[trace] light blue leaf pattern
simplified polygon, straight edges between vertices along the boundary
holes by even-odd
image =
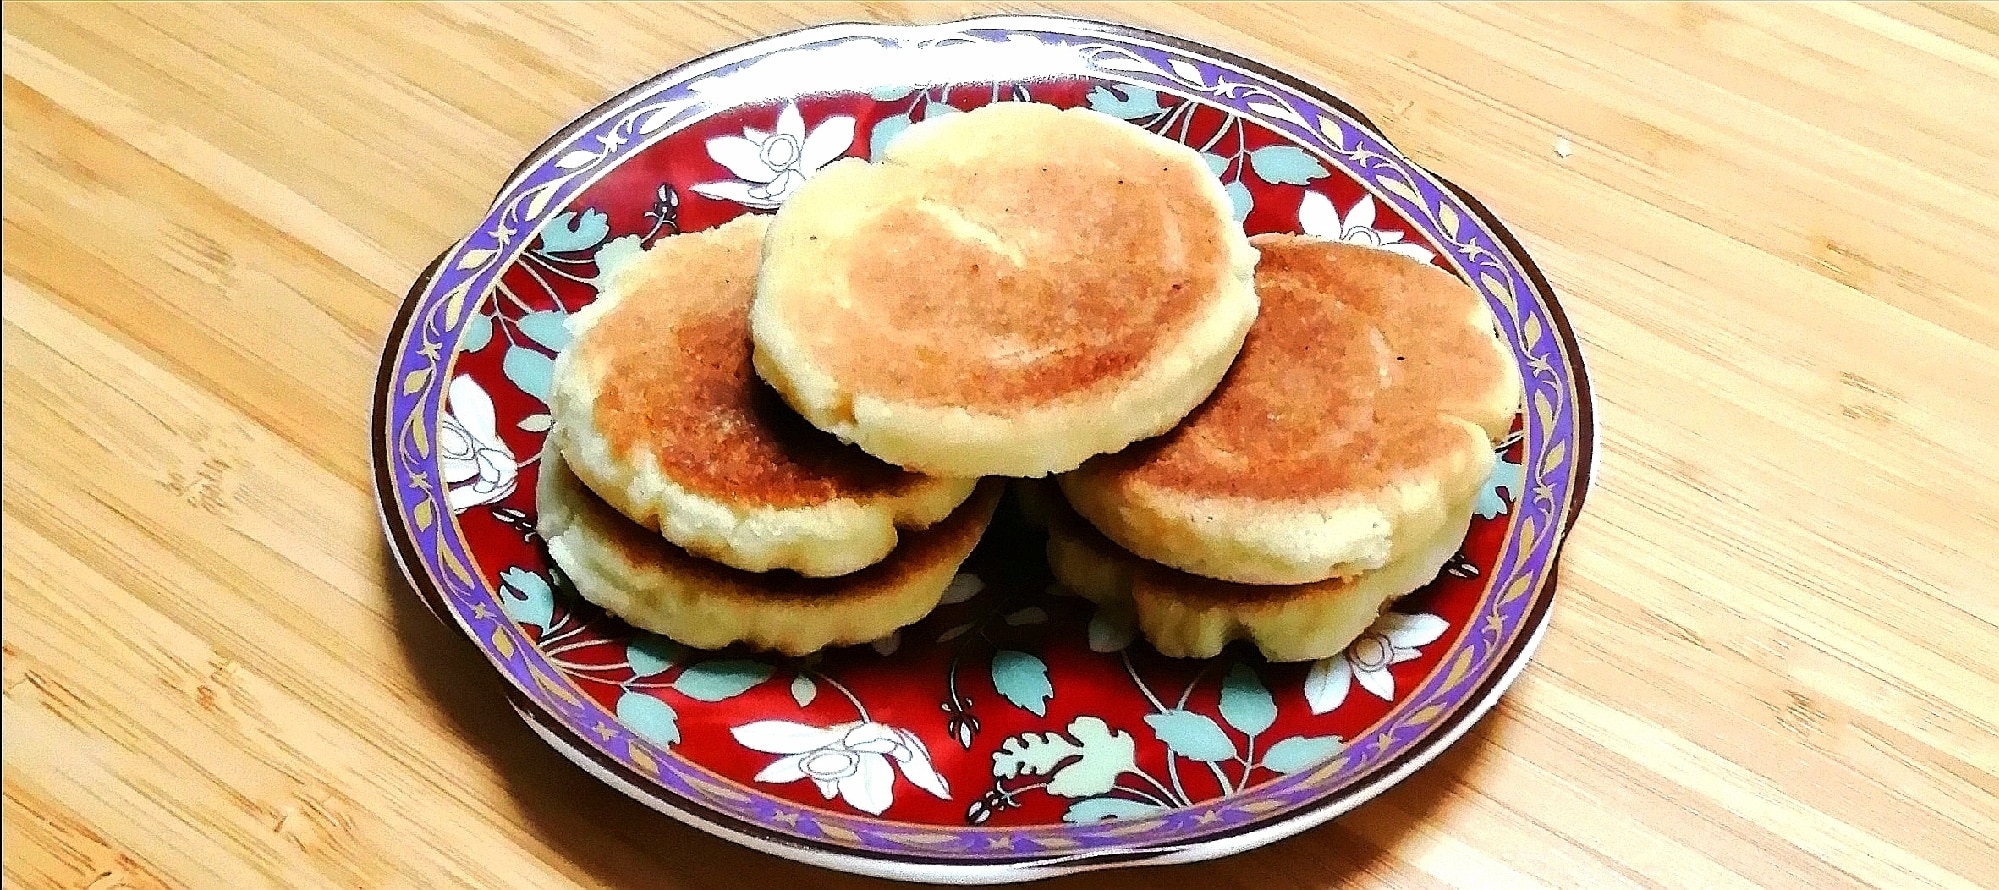
[[[1344,743],[1340,736],[1321,736],[1313,737],[1297,736],[1283,739],[1271,746],[1262,759],[1262,766],[1280,773],[1294,773],[1317,765],[1338,752]]]
[[[1136,638],[1138,631],[1135,613],[1129,605],[1117,606],[1099,606],[1088,625],[1087,634],[1089,648],[1094,652],[1109,653],[1121,651],[1130,645]]]
[[[1231,163],[1231,159],[1220,155],[1208,152],[1202,152],[1201,157],[1213,174],[1220,178]]]
[[[554,597],[549,583],[539,575],[519,568],[508,568],[501,573],[500,599],[505,614],[516,622],[546,629],[553,617]]]
[[[570,335],[565,323],[567,318],[566,313],[555,311],[537,311],[526,315],[519,319],[517,326],[521,332],[538,343],[558,353],[568,345]]]
[[[608,216],[594,208],[585,210],[580,214],[569,212],[561,213],[552,218],[541,233],[542,250],[553,253],[563,253],[593,248],[609,234]]]
[[[1048,620],[1047,612],[1039,607],[1028,607],[1010,613],[1004,616],[1003,620],[1007,625],[1014,626],[1030,625],[1043,623]]]
[[[601,290],[604,283],[621,268],[644,255],[641,236],[633,234],[611,240],[596,252],[593,258],[597,269],[593,284]]]
[[[459,344],[459,351],[464,352],[475,352],[485,347],[492,340],[493,324],[493,317],[482,312],[475,312],[466,322]]]
[[[1039,716],[1046,716],[1046,703],[1054,694],[1046,665],[1038,656],[1014,650],[1000,650],[994,654],[991,666],[992,677],[996,690],[1013,704]]]
[[[1251,210],[1253,205],[1253,199],[1249,189],[1239,181],[1226,183],[1225,188],[1233,206],[1233,214],[1236,222],[1240,223],[1244,221]]]
[[[1154,804],[1114,797],[1103,797],[1078,801],[1070,806],[1063,815],[1063,821],[1071,823],[1089,823],[1107,820],[1141,818],[1164,810],[1164,808]]]
[[[1237,749],[1218,723],[1205,715],[1178,709],[1145,716],[1145,721],[1153,730],[1156,736],[1174,753],[1191,760],[1213,762],[1232,759],[1238,756]]]
[[[686,655],[687,648],[658,634],[642,634],[631,641],[626,648],[627,662],[637,677],[649,677],[664,672]]]
[[[619,720],[633,732],[648,741],[663,747],[677,743],[680,739],[675,710],[668,704],[641,692],[627,690],[621,695],[616,705],[616,714]]]
[[[879,159],[888,144],[911,124],[911,119],[907,114],[883,117],[874,124],[870,136],[870,159]]]
[[[1277,709],[1272,695],[1249,666],[1239,662],[1233,665],[1225,677],[1220,693],[1220,713],[1228,724],[1248,736],[1253,737],[1268,729],[1276,721]]]
[[[1524,479],[1523,465],[1511,461],[1502,456],[1496,460],[1493,471],[1479,491],[1474,509],[1483,518],[1490,519],[1509,512],[1508,501],[1517,501]],[[1500,495],[1501,488],[1507,492],[1504,498]]]
[[[1156,91],[1143,88],[1122,85],[1115,87],[1098,86],[1087,95],[1088,106],[1096,111],[1126,120],[1136,120],[1150,117],[1164,111]]]
[[[1105,794],[1115,789],[1119,775],[1140,771],[1136,765],[1136,741],[1129,732],[1113,730],[1098,716],[1083,715],[1071,722],[1067,728],[1068,738],[1056,732],[1027,732],[1004,740],[992,756],[994,778],[1012,778],[1024,775],[1049,776],[1045,788],[1049,794],[1071,798],[1087,798]]]
[[[739,695],[770,678],[775,670],[768,664],[745,660],[703,661],[688,667],[671,683],[674,690],[690,698],[705,702],[721,701]]]
[[[915,86],[907,86],[885,85],[875,87],[867,91],[871,98],[878,102],[895,102],[910,96],[915,90]]]
[[[553,362],[549,357],[532,349],[513,344],[506,352],[502,364],[503,373],[521,391],[546,404],[548,398]]]
[[[1250,153],[1250,166],[1257,176],[1271,183],[1303,185],[1314,179],[1323,178],[1328,175],[1326,168],[1316,159],[1297,146],[1289,145],[1273,145],[1257,149]]]

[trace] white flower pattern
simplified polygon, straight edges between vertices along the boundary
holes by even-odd
[[[754,775],[754,781],[781,784],[810,778],[828,801],[838,796],[854,808],[878,816],[893,803],[894,776],[897,766],[911,783],[941,799],[950,800],[949,786],[933,767],[928,750],[914,733],[871,721],[858,721],[823,727],[778,720],[764,720],[733,728],[730,732],[742,746],[764,753],[783,755]]]
[[[448,486],[447,503],[455,515],[473,507],[496,502],[512,494],[516,487],[518,466],[510,449],[497,433],[493,401],[471,376],[462,375],[453,379],[449,387],[446,408],[441,414],[437,445],[443,479]]]
[[[1308,673],[1304,689],[1312,714],[1323,714],[1336,709],[1345,701],[1352,685],[1356,684],[1379,699],[1392,702],[1395,690],[1390,666],[1418,658],[1421,647],[1439,639],[1448,627],[1448,622],[1432,613],[1405,614],[1385,613],[1365,632],[1341,653],[1315,662]]]
[[[719,136],[706,141],[709,156],[739,179],[693,184],[692,191],[710,198],[738,203],[752,208],[771,209],[778,207],[806,180],[846,152],[853,142],[856,121],[850,116],[831,116],[808,132],[795,102],[780,111],[773,132],[746,127],[741,136]]]
[[[1317,192],[1306,192],[1299,207],[1298,220],[1301,229],[1305,234],[1320,238],[1393,252],[1427,263],[1433,261],[1434,253],[1422,245],[1405,241],[1402,232],[1375,228],[1377,208],[1373,197],[1365,195],[1343,216],[1338,213],[1329,198]]]

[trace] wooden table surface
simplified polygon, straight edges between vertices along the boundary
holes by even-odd
[[[1222,862],[1056,880],[1063,887],[1514,886],[1999,886],[1999,306],[1999,8],[1988,6],[1229,6],[1062,7],[1183,34],[1281,66],[1348,97],[1416,159],[1479,195],[1511,224],[1547,272],[1581,335],[1600,403],[1598,483],[1568,549],[1551,633],[1517,686],[1468,738],[1394,791],[1325,827]],[[7,4],[4,16],[4,882],[7,887],[852,886],[868,884],[730,846],[628,801],[541,746],[502,704],[501,682],[467,643],[428,616],[391,566],[371,502],[367,441],[372,376],[391,314],[424,263],[471,227],[512,165],[556,126],[631,83],[691,56],[811,21],[945,19],[993,7],[848,4],[829,6],[47,6]]]

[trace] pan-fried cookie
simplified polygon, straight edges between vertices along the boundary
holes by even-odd
[[[1058,481],[1075,509],[1125,550],[1195,575],[1248,584],[1298,584],[1370,572],[1431,551],[1439,533],[1462,532],[1474,494],[1493,468],[1493,443],[1507,432],[1521,399],[1518,372],[1483,300],[1464,283],[1440,269],[1385,251],[1286,235],[1252,238],[1261,253],[1256,282],[1264,305],[1236,363],[1215,393],[1171,433],[1093,460]]]
[[[894,140],[874,164],[851,159],[830,165],[798,189],[772,222],[751,316],[756,368],[807,420],[894,464],[930,474],[1038,476],[1071,469],[1087,458],[1166,431],[1207,395],[1228,368],[1257,309],[1251,281],[1255,258],[1220,183],[1194,150],[1091,110],[1005,103],[918,123]]]
[[[855,572],[880,560],[896,546],[899,530],[922,528],[945,517],[971,493],[976,480],[932,477],[901,470],[810,426],[752,372],[747,316],[767,216],[746,216],[712,230],[667,238],[620,267],[601,287],[601,298],[571,318],[572,341],[555,363],[550,404],[554,425],[551,433],[574,472],[615,509],[696,555],[747,571],[787,569],[815,577]]]

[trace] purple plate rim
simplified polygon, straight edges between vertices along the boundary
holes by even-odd
[[[750,845],[851,871],[923,880],[1022,879],[1144,861],[1181,861],[1245,849],[1324,821],[1372,796],[1439,753],[1497,700],[1545,628],[1561,542],[1588,492],[1594,448],[1593,400],[1578,342],[1546,279],[1504,225],[1480,201],[1401,156],[1366,116],[1321,88],[1232,53],[1130,26],[1051,16],[994,16],[933,25],[825,24],[751,41],[677,66],[602,103],[552,135],[511,174],[478,231],[434,260],[412,287],[393,323],[378,376],[372,432],[377,505],[393,554],[408,581],[438,618],[459,626],[508,679],[510,698],[539,734],[585,768],[669,815]],[[1438,689],[1441,665],[1370,730],[1376,755],[1329,772],[1331,764],[1138,823],[1001,828],[920,826],[921,831],[968,838],[1047,836],[1055,840],[1034,852],[921,854],[882,841],[883,833],[919,826],[804,808],[736,784],[721,795],[809,813],[816,823],[835,822],[825,841],[785,832],[714,806],[715,780],[697,765],[620,733],[622,756],[609,740],[593,742],[553,699],[615,723],[615,717],[565,683],[514,624],[468,613],[481,589],[497,611],[439,491],[411,501],[436,474],[410,433],[418,424],[433,429],[464,311],[485,298],[491,280],[546,220],[595,180],[568,166],[588,136],[637,132],[650,117],[652,142],[703,116],[698,102],[686,102],[670,116],[647,104],[706,75],[753,63],[776,53],[850,39],[902,40],[928,35],[973,39],[1018,35],[1120,51],[1112,68],[1087,73],[1159,88],[1214,105],[1286,134],[1346,172],[1428,235],[1492,303],[1519,354],[1528,318],[1537,324],[1529,339],[1553,349],[1520,359],[1527,388],[1528,465],[1542,485],[1529,485],[1474,616],[1500,622],[1446,689]],[[1213,831],[1188,831],[1188,813],[1264,800],[1281,802]],[[689,769],[679,784],[710,791],[707,803],[667,783],[663,765]],[[599,161],[633,155],[651,142],[643,139],[605,147]],[[1251,88],[1249,99],[1211,95],[1223,85]],[[1388,186],[1341,161],[1376,165]],[[1430,716],[1400,738],[1419,702]],[[460,570],[460,603],[441,589]],[[1524,559],[1518,547],[1522,520],[1532,538]],[[1535,395],[1561,400],[1541,415]],[[432,334],[423,347],[411,348],[411,333]],[[417,513],[431,503],[427,523]]]

